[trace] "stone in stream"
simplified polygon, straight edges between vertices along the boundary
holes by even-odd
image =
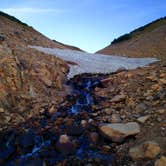
[[[113,141],[114,142],[122,142],[126,137],[135,135],[139,133],[140,131],[140,127],[138,123],[134,122],[131,122],[127,123],[121,123],[107,124],[105,123],[100,125],[99,128],[100,131],[103,136]]]
[[[67,129],[67,134],[73,136],[78,136],[82,134],[84,130],[82,126],[80,125],[71,125],[66,127]]]
[[[69,154],[73,154],[75,152],[75,148],[74,145],[70,139],[69,136],[64,134],[65,135],[61,135],[57,143],[56,144],[56,149],[63,154],[68,155]]]
[[[91,135],[89,136],[91,141],[95,144],[97,144],[99,140],[99,134],[97,132],[93,132],[89,134]]]
[[[20,142],[21,147],[26,148],[32,146],[34,146],[35,142],[35,138],[34,140],[35,134],[33,132],[29,131],[27,132],[22,134],[19,139],[19,144]]]
[[[161,150],[159,145],[157,145],[159,144],[153,141],[146,141],[148,142],[143,142],[143,143],[137,146],[130,148],[129,153],[130,156],[134,161],[146,159],[153,159],[159,154]]]

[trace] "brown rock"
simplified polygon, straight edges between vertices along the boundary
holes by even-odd
[[[2,108],[0,108],[0,113],[4,113],[6,111]]]
[[[66,155],[71,154],[75,151],[75,148],[69,137],[70,136],[65,135],[61,135],[56,145],[57,150],[62,153]]]
[[[152,141],[148,141],[146,142],[145,142],[137,146],[130,148],[129,153],[129,154],[133,160],[138,160],[149,159],[153,159],[159,154],[161,150],[159,146],[156,142]]]
[[[166,166],[166,157],[164,156],[160,156],[162,157],[155,162],[155,166]]]
[[[93,133],[90,133],[90,140],[95,144],[98,142],[99,138],[99,134],[95,132],[91,132]]]
[[[158,112],[156,113],[160,114],[164,114],[166,111],[166,109],[160,109],[156,111]]]
[[[117,114],[112,114],[111,117],[111,123],[117,123],[121,122],[121,119],[119,115]]]

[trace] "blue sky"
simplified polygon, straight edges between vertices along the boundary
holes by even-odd
[[[16,17],[22,21],[32,26],[39,31],[50,38],[68,44],[72,45],[77,46],[89,52],[94,52],[108,45],[113,39],[118,37],[123,34],[131,31],[138,27],[150,22],[161,17],[166,16],[166,0],[1,0],[0,6],[0,10],[1,10]]]

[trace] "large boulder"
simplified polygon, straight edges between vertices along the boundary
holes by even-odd
[[[100,131],[102,135],[111,140],[114,142],[122,142],[126,137],[135,135],[139,133],[140,131],[140,127],[138,123],[134,122],[131,122],[127,123],[121,123],[107,124],[105,123],[100,125],[99,128]]]

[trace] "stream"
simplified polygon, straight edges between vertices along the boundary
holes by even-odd
[[[52,115],[48,114],[47,109],[45,112],[40,118],[33,119],[32,122],[39,122],[38,126],[26,124],[26,123],[21,126],[24,130],[20,132],[16,129],[13,129],[4,133],[0,133],[0,140],[1,144],[0,149],[0,165],[7,166],[53,166],[59,163],[63,163],[65,165],[82,165],[90,163],[96,165],[114,165],[116,156],[113,152],[103,153],[100,148],[100,143],[94,146],[89,138],[89,133],[97,130],[95,125],[89,125],[83,128],[81,125],[81,120],[84,119],[88,120],[90,118],[88,114],[92,111],[91,108],[93,104],[97,102],[94,97],[93,93],[93,89],[97,86],[101,86],[100,81],[97,77],[84,77],[76,79],[69,82],[69,85],[73,87],[72,95],[67,98],[71,104],[66,107],[61,106],[57,112]],[[73,123],[69,126],[62,123],[58,125],[58,132],[55,132],[55,129],[51,127],[47,129],[47,125],[48,126],[54,123],[57,118],[67,118],[73,119]],[[75,143],[75,147],[68,145],[60,145],[59,150],[57,144],[59,137],[64,134],[70,136]],[[40,132],[42,128],[46,128],[46,130]],[[110,142],[107,143],[111,146]],[[103,145],[102,141],[101,145]]]

